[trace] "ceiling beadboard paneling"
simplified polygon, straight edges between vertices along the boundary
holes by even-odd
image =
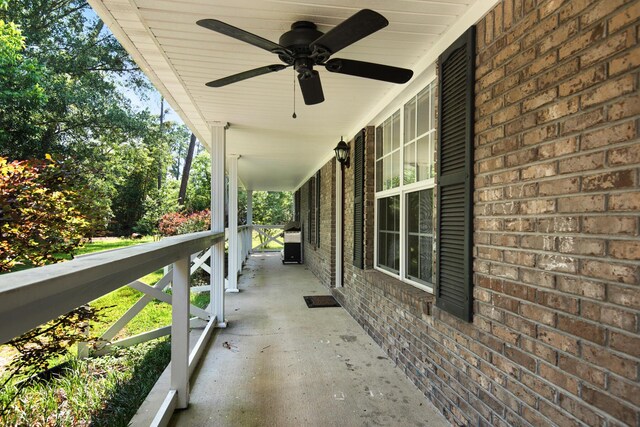
[[[291,68],[219,88],[205,87],[206,82],[257,67],[281,63],[276,55],[195,25],[196,20],[207,18],[218,19],[275,42],[297,20],[316,22],[320,31],[326,32],[361,9],[369,7],[389,19],[389,26],[339,52],[336,57],[386,64],[412,69],[439,38],[469,7],[473,0],[395,0],[350,1],[346,0],[303,1],[253,0],[192,0],[188,1],[158,0],[90,0],[93,6],[183,118],[196,129],[199,136],[208,145],[207,123],[229,122],[227,153],[241,155],[238,164],[240,180],[246,187],[256,190],[292,190],[329,158],[340,136],[367,123],[359,123],[386,96],[396,89],[393,84],[326,72],[323,66],[315,68],[320,72],[326,101],[317,105],[305,106],[297,85],[294,93],[294,73]],[[291,118],[295,96],[297,119]]]

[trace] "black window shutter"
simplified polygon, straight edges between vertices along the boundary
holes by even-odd
[[[300,205],[301,201],[300,194],[300,189],[294,193],[294,221],[300,221]]]
[[[314,187],[312,182],[313,178],[308,181],[307,190],[308,188],[307,196],[308,194],[307,201],[307,212],[308,234],[308,241],[311,245],[315,236],[314,231],[314,225],[313,206],[314,200],[313,193]]]
[[[355,136],[354,157],[354,229],[353,242],[354,246],[353,251],[353,265],[358,268],[362,269],[364,265],[364,232],[364,163],[365,151],[364,130]]]
[[[472,321],[472,255],[473,173],[473,147],[475,64],[475,27],[471,27],[439,57],[438,66],[439,83],[438,90],[439,99],[438,114],[437,210],[436,269],[436,306],[466,321]]]

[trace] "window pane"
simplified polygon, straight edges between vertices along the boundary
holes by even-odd
[[[383,161],[381,160],[377,160],[376,163],[376,191],[381,191],[383,188]]]
[[[432,154],[433,147],[431,141],[431,134],[421,137],[417,142],[417,180],[420,181],[427,179],[432,178],[431,171],[431,167],[433,155]]]
[[[406,243],[407,241],[406,277],[412,280],[425,284],[429,284],[432,282],[433,260],[433,227],[432,223],[433,201],[433,189],[426,189],[406,194],[406,200],[407,218]]]
[[[430,108],[430,91],[428,87],[418,94],[417,99],[417,132],[418,136],[423,134],[427,132],[431,129],[430,122],[431,109]]]
[[[415,152],[416,148],[415,143],[410,143],[412,144],[405,145],[404,152],[403,184],[408,184],[416,182],[416,154]]]
[[[432,83],[430,92],[431,106],[430,111],[431,115],[430,126],[431,130],[436,128],[436,108],[435,97],[436,85]]]
[[[415,98],[405,104],[404,109],[404,139],[405,143],[411,141],[415,138],[415,123],[416,103]]]
[[[383,150],[382,155],[387,154],[391,152],[391,124],[390,126],[391,121],[389,118],[383,125]]]
[[[394,152],[391,156],[392,172],[390,187],[388,188],[397,188],[400,184],[400,150]]]
[[[399,273],[399,196],[393,196],[378,200],[378,266],[397,273]]]
[[[392,150],[398,149],[400,146],[400,113],[398,110],[392,117],[392,135],[393,139],[392,146]]]
[[[382,157],[383,153],[383,128],[384,127],[380,126],[376,128],[376,159],[378,159]]]

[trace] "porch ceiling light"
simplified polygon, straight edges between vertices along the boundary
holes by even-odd
[[[341,136],[341,139],[337,145],[334,150],[337,161],[342,165],[348,167],[350,166],[349,161],[349,147],[345,141],[344,142]]]

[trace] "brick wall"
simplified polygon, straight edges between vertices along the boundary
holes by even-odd
[[[335,202],[335,160],[330,160],[321,170],[320,177],[321,181],[320,208],[320,240],[319,245],[315,243],[309,243],[308,235],[304,237],[304,251],[305,263],[312,272],[327,286],[333,287],[335,282]],[[303,201],[302,206],[302,213],[304,218],[308,218],[308,192],[311,187],[307,184],[302,187],[301,197]],[[315,223],[315,214],[312,214],[312,218]],[[305,229],[308,230],[308,223]],[[315,237],[311,239],[315,242]],[[308,182],[314,182],[312,179]]]
[[[451,422],[460,425],[640,425],[640,351],[639,226],[640,198],[639,181],[640,147],[637,130],[640,117],[638,23],[640,1],[602,0],[559,1],[503,0],[477,24],[477,50],[474,257],[474,323],[467,324],[432,306],[432,296],[374,270],[361,270],[351,267],[352,241],[345,232],[345,287],[332,290],[349,312]],[[352,225],[353,172],[348,168],[345,177],[345,231]],[[373,244],[373,187],[367,186],[367,244]],[[373,172],[373,135],[367,138],[367,169]]]

